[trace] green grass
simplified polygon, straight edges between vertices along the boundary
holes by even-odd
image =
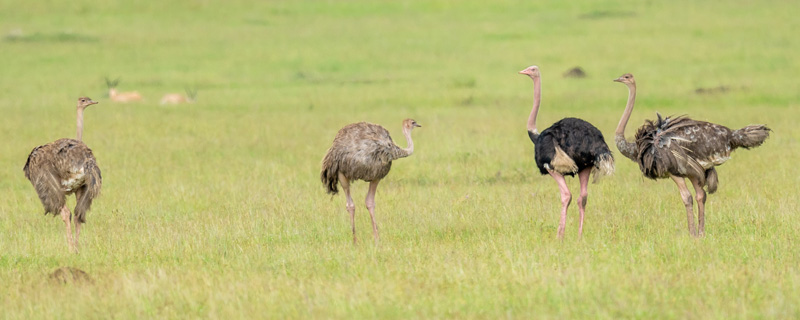
[[[232,1],[70,2],[0,0],[0,111],[0,276],[2,318],[800,318],[800,226],[797,222],[800,145],[800,81],[798,2],[789,1],[672,2],[438,1]],[[611,80],[628,71],[636,75],[640,95],[627,132],[658,113],[684,114],[736,128],[755,123],[767,123],[775,132],[763,147],[735,152],[732,160],[719,168],[720,188],[707,202],[707,235],[700,240],[688,237],[683,207],[673,182],[644,180],[636,165],[617,153],[617,174],[590,187],[585,236],[577,239],[576,206],[570,209],[566,240],[555,240],[560,202],[553,179],[538,174],[524,126],[531,105],[531,80],[515,73],[531,64],[540,65],[543,76],[542,126],[571,115],[593,122],[610,139],[624,107],[627,90]],[[74,134],[74,100],[84,94],[101,102],[87,111],[84,140],[93,150],[103,171],[104,185],[83,229],[81,254],[68,254],[61,219],[43,216],[41,205],[21,169],[32,147]],[[355,183],[359,245],[352,246],[343,196],[326,196],[318,179],[320,161],[339,127],[362,120],[382,124],[403,144],[399,128],[407,116],[424,125],[414,132],[416,154],[400,161],[378,188],[377,215],[382,237],[378,247],[371,242],[369,216],[362,204],[367,184]],[[93,276],[95,284],[56,286],[46,276],[61,265],[79,268]],[[121,77],[120,90],[137,90],[147,98],[143,103],[115,104],[106,98],[103,77]],[[198,88],[198,104],[158,106],[161,94]],[[564,79],[560,73],[579,65],[589,74],[586,79]],[[728,92],[700,95],[696,88],[730,87]]]

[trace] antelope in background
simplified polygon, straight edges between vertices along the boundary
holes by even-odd
[[[107,84],[108,88],[108,93],[111,100],[115,102],[127,102],[142,101],[142,96],[137,91],[129,92],[118,92],[116,87],[119,83],[120,79],[118,78],[112,81],[107,78],[105,80]]]
[[[160,101],[160,104],[164,105],[165,104],[173,104],[192,103],[196,102],[197,90],[185,89],[186,95],[174,93],[165,94]]]

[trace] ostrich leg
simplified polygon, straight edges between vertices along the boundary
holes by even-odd
[[[705,231],[704,224],[704,213],[705,209],[706,193],[703,186],[699,180],[694,178],[689,178],[692,183],[695,191],[695,197],[697,202],[698,210],[698,236],[703,236]]]
[[[376,246],[379,239],[378,227],[376,222],[374,213],[375,203],[374,199],[376,194],[378,184],[380,180],[376,180],[370,182],[368,194],[367,194],[365,203],[370,215],[372,221],[373,231],[373,235]]]
[[[72,235],[71,220],[71,213],[65,204],[60,210],[60,214],[65,224],[66,230],[66,238],[69,250],[73,252],[74,247],[74,243]]]
[[[73,218],[73,222],[75,226],[75,231],[74,244],[76,253],[80,251],[79,242],[79,237],[81,225],[82,224],[79,220],[77,214],[72,217]],[[83,196],[84,188],[80,188],[75,192],[76,199],[81,199]],[[77,213],[77,204],[75,209]]]
[[[591,168],[587,168],[579,172],[580,190],[580,194],[577,202],[579,209],[580,216],[579,231],[579,236],[582,236],[584,222],[585,208],[587,200],[588,194],[588,183],[591,171]]]
[[[74,242],[75,252],[78,253],[80,249],[79,244],[79,237],[81,225],[82,223],[78,221],[76,216],[74,223],[75,225],[75,235]]]
[[[350,215],[353,238],[353,244],[357,243],[356,231],[355,226],[355,205],[351,196],[350,189],[349,181],[343,174],[339,173],[338,175],[339,181],[341,185],[345,192],[347,204],[346,202],[346,208]]]
[[[696,236],[697,234],[695,229],[693,209],[693,203],[692,196],[687,187],[684,178],[670,175],[670,176],[674,181],[679,189],[680,194],[686,209],[687,215],[688,227],[689,231],[692,236]]]
[[[567,186],[564,176],[557,172],[550,170],[549,173],[556,181],[560,189],[562,208],[561,212],[561,216],[557,235],[558,239],[563,239],[566,223],[567,210],[569,205],[571,201],[571,194]]]

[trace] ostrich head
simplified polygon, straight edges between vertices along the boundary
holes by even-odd
[[[612,81],[623,83],[627,85],[635,85],[635,82],[633,74],[627,73]]]
[[[411,130],[415,128],[416,127],[421,127],[415,120],[411,119],[405,119],[403,122],[403,128],[409,130]]]
[[[77,103],[77,107],[83,109],[84,109],[91,105],[99,103],[97,102],[92,100],[91,98],[87,97],[82,97],[78,99]]]
[[[539,68],[540,67],[533,65],[535,66],[531,66],[521,71],[519,71],[520,74],[524,74],[527,75],[533,79],[533,78],[537,78],[540,77]]]

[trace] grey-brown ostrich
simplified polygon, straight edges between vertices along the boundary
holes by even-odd
[[[45,209],[45,213],[59,214],[66,225],[66,239],[70,251],[78,252],[78,240],[81,224],[85,222],[85,215],[90,208],[93,200],[99,195],[102,182],[101,173],[91,150],[82,142],[83,122],[83,112],[89,106],[98,103],[87,97],[80,97],[77,104],[77,139],[60,139],[48,144],[34,148],[30,154],[24,167],[25,176],[31,181]],[[73,216],[66,205],[66,195],[75,194],[77,199]],[[75,236],[72,235],[71,220],[75,225]]]
[[[405,119],[402,124],[402,130],[407,142],[407,148],[401,148],[393,142],[388,131],[379,125],[363,122],[348,125],[339,130],[322,162],[321,179],[328,193],[334,195],[338,193],[337,184],[341,184],[346,196],[346,208],[350,215],[353,237],[353,244],[357,242],[355,226],[355,206],[350,193],[350,182],[357,180],[363,180],[370,183],[365,203],[372,221],[374,239],[377,244],[379,236],[374,213],[375,203],[374,199],[379,181],[389,173],[393,160],[410,156],[414,150],[414,146],[411,136],[412,129],[422,126],[412,119]]]
[[[626,157],[636,162],[644,175],[649,179],[671,178],[677,185],[686,210],[689,233],[694,236],[703,235],[705,231],[705,211],[706,191],[702,188],[707,187],[709,193],[713,193],[717,190],[718,178],[715,168],[730,159],[732,151],[738,148],[747,149],[761,145],[769,135],[770,129],[763,125],[751,125],[734,131],[724,126],[707,122],[694,120],[684,116],[662,118],[658,113],[656,121],[646,120],[636,133],[634,142],[630,142],[625,139],[624,130],[633,110],[636,93],[636,83],[632,74],[627,73],[614,80],[626,84],[629,90],[629,94],[626,107],[615,133],[615,140],[618,150]],[[695,229],[693,209],[693,199],[684,179],[689,178],[693,186],[697,202],[699,231]]]
[[[555,179],[560,189],[562,206],[560,221],[557,233],[557,238],[562,239],[565,231],[567,211],[572,198],[566,183],[565,176],[573,176],[577,173],[579,178],[580,186],[580,192],[578,203],[580,217],[579,230],[579,235],[582,236],[586,203],[588,196],[588,181],[591,172],[597,181],[598,175],[611,175],[614,170],[614,160],[601,132],[591,124],[583,120],[575,118],[565,118],[555,123],[550,127],[539,133],[536,124],[536,120],[541,100],[541,78],[539,68],[535,66],[531,66],[518,73],[529,76],[533,80],[534,88],[534,96],[533,107],[528,119],[527,127],[529,137],[535,145],[535,160],[541,174],[549,174]]]

